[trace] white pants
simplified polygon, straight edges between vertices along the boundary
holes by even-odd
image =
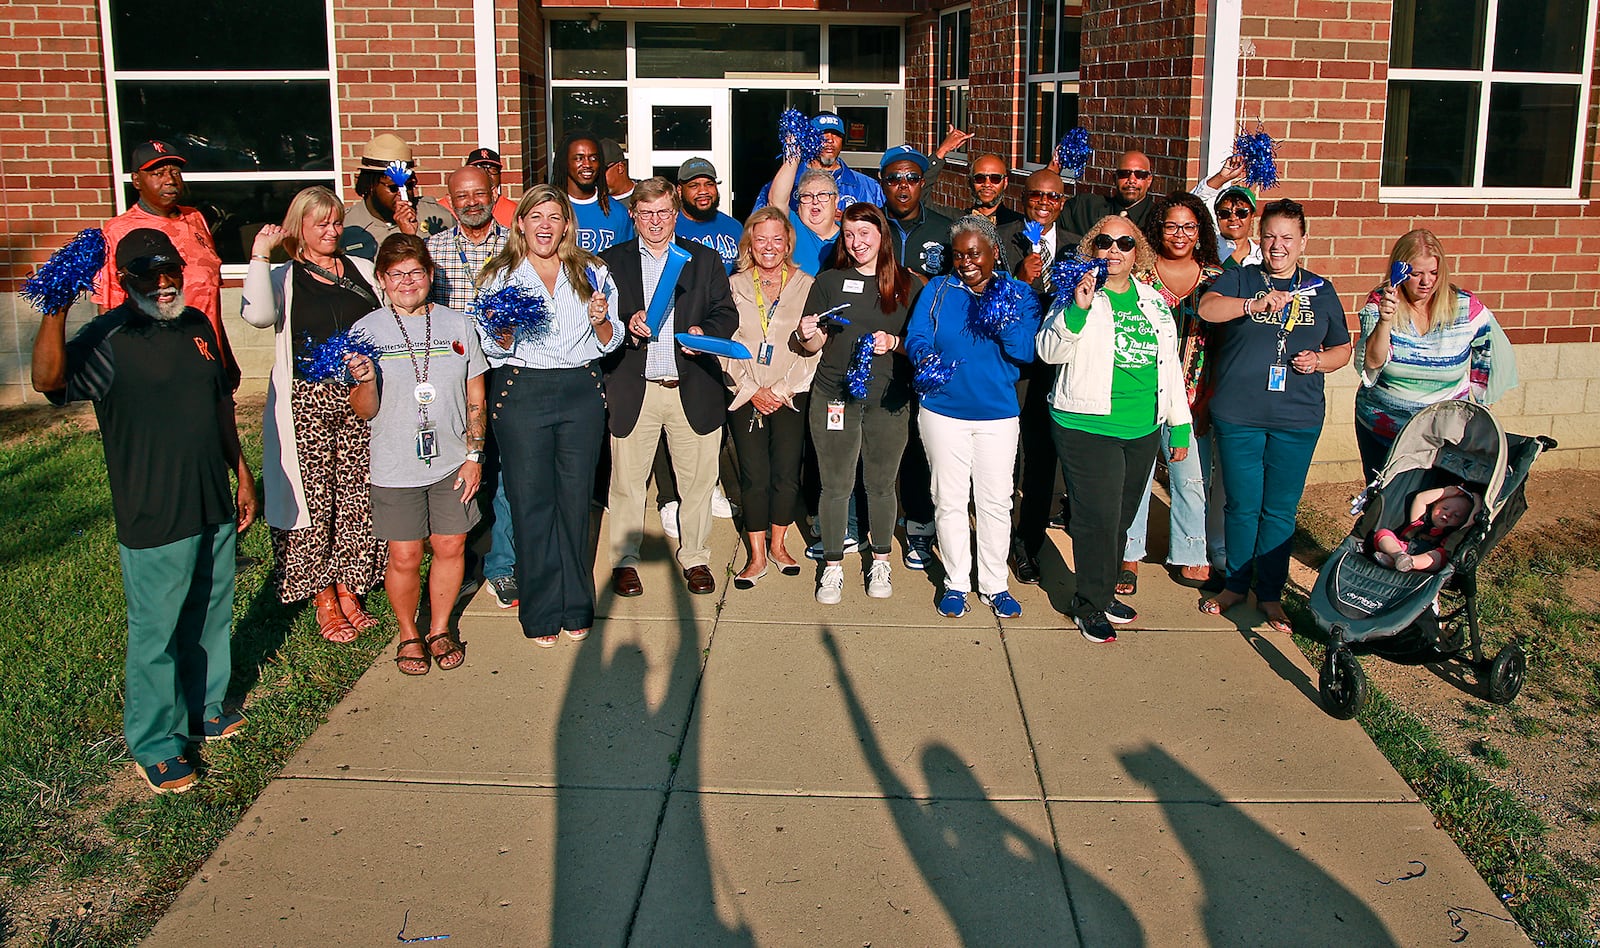
[[[946,570],[946,589],[968,593],[972,577],[972,532],[969,527],[968,506],[970,500],[976,513],[979,592],[991,595],[1008,589],[1007,569],[1014,484],[1013,471],[1018,448],[1019,428],[1018,417],[981,421],[966,421],[941,415],[921,407],[918,418],[923,445],[928,458],[940,558]]]

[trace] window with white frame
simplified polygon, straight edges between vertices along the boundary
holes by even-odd
[[[183,170],[187,193],[181,203],[198,207],[210,223],[220,257],[226,265],[245,265],[255,233],[265,224],[280,223],[295,193],[318,183],[338,190],[336,122],[329,0],[241,0],[207,6],[204,42],[174,30],[171,5],[153,0],[100,0],[117,205],[120,211],[138,200],[129,179],[128,159],[134,147],[152,138],[167,141],[188,160]]]
[[[1386,199],[1515,198],[1578,198],[1594,44],[1595,0],[1396,0],[1393,9],[1380,196]]]
[[[1028,4],[1028,24],[1023,105],[1024,144],[1023,159],[1026,167],[1037,168],[1049,163],[1056,144],[1078,122],[1078,97],[1080,74],[1081,0],[1031,0]]]
[[[942,138],[947,127],[952,126],[967,130],[967,107],[970,85],[972,13],[971,7],[942,11],[939,18],[939,35],[937,72],[938,94],[938,120],[934,139]],[[961,158],[965,152],[952,152],[951,157]]]

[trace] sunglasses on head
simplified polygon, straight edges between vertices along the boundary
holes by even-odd
[[[1110,250],[1113,246],[1125,253],[1133,251],[1137,245],[1135,238],[1127,235],[1113,237],[1108,234],[1102,233],[1096,235],[1093,239],[1092,246],[1097,250],[1103,251]]]
[[[1220,220],[1240,219],[1241,220],[1249,218],[1254,213],[1253,209],[1245,206],[1230,208],[1219,208],[1215,211],[1216,217]]]
[[[1131,177],[1141,181],[1149,179],[1152,173],[1148,170],[1142,169],[1117,169],[1114,176],[1119,180],[1123,180]]]
[[[970,176],[972,183],[977,184],[984,183],[993,185],[1003,183],[1007,177],[1004,173],[974,173]]]
[[[923,173],[915,172],[904,172],[884,175],[881,179],[883,183],[888,185],[907,184],[914,184],[921,183],[924,179]]]

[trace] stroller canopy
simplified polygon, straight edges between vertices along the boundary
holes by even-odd
[[[1408,471],[1436,468],[1458,476],[1464,481],[1484,485],[1483,501],[1490,520],[1495,518],[1505,501],[1508,454],[1508,442],[1503,428],[1487,408],[1469,401],[1453,400],[1432,404],[1419,411],[1399,432],[1376,482],[1380,488],[1386,486],[1397,476]]]

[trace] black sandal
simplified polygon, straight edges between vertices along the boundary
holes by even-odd
[[[441,671],[447,671],[454,670],[464,664],[465,654],[465,646],[449,629],[433,633],[425,638],[426,648],[433,661]],[[451,647],[441,653],[434,650],[433,643],[440,640],[446,640]],[[461,656],[453,664],[449,664],[446,660],[457,655]]]
[[[1129,569],[1122,569],[1118,574],[1115,586],[1115,595],[1130,596],[1136,594],[1138,583],[1138,573]]]
[[[432,661],[426,640],[420,637],[403,639],[397,643],[394,660],[399,671],[403,674],[413,677],[427,675],[431,667]],[[418,656],[404,656],[401,651],[412,644],[421,647],[422,655]],[[402,662],[420,663],[421,670],[408,670]]]

